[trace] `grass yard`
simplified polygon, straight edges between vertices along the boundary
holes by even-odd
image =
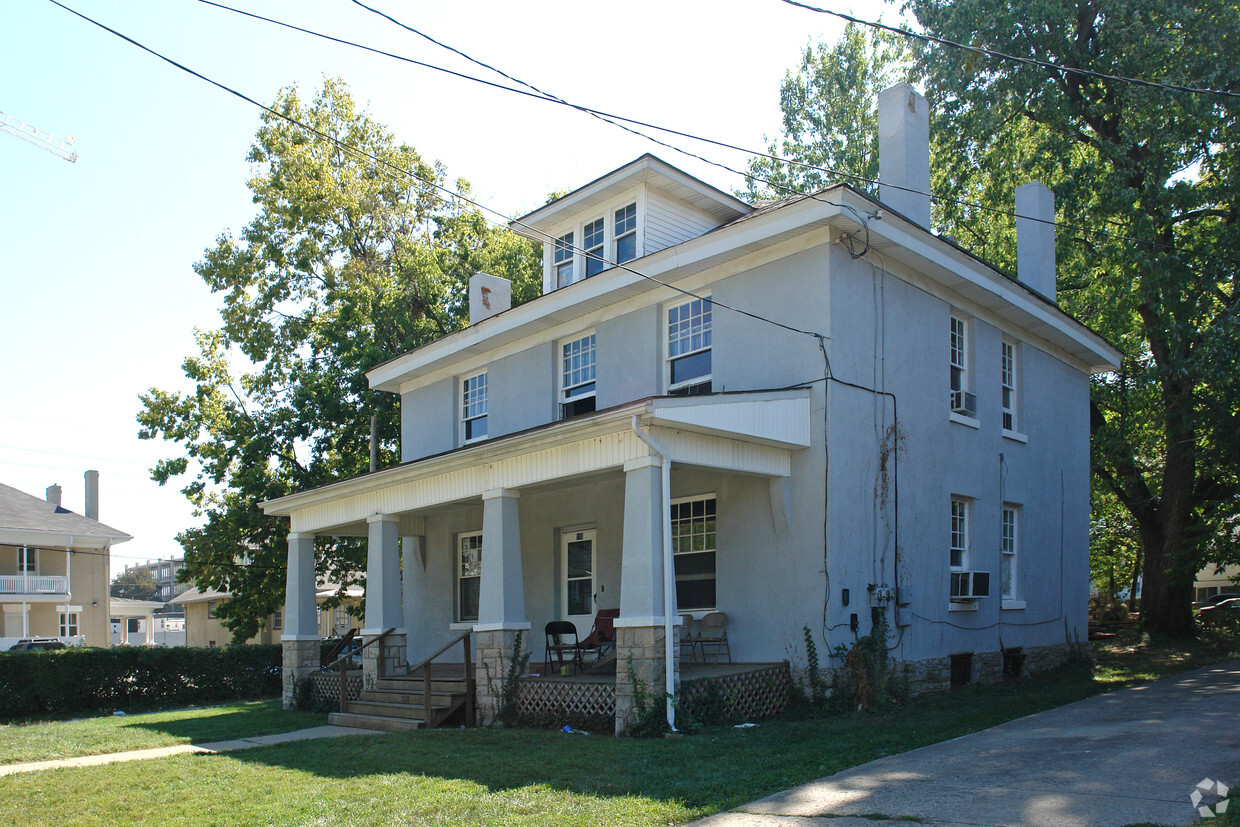
[[[886,755],[941,741],[1114,688],[1235,656],[1234,648],[1205,644],[1150,647],[1130,639],[1096,649],[1097,667],[1072,666],[1050,676],[920,698],[905,706],[877,713],[766,722],[750,731],[722,728],[671,739],[639,740],[528,730],[434,731],[311,741],[214,756],[184,756],[126,764],[58,770],[0,779],[0,809],[13,824],[102,825],[150,822],[209,824],[405,824],[654,825],[677,824]]]
[[[327,723],[326,715],[283,711],[278,699],[116,716],[111,715],[60,721],[0,725],[0,764],[22,763],[192,743],[199,743],[286,732]]]

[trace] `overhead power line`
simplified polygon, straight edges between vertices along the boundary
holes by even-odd
[[[828,15],[850,22],[922,41],[967,51],[993,58],[1021,63],[1063,74],[1073,74],[1100,79],[1121,82],[1144,87],[1176,92],[1240,98],[1240,92],[1166,83],[1107,73],[1010,54],[980,46],[976,46],[863,19],[841,12],[814,6],[795,0],[780,0],[786,4],[816,13]]]

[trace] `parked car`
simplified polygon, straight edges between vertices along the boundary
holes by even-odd
[[[1240,598],[1240,594],[1234,593],[1219,593],[1206,598],[1193,604],[1195,608],[1203,608],[1217,605],[1222,602],[1237,598]]]
[[[9,651],[56,650],[67,648],[66,644],[61,640],[54,638],[33,638],[29,639],[22,639],[16,644],[10,647]]]

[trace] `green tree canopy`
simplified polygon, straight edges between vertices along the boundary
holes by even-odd
[[[218,613],[238,641],[253,636],[261,619],[283,605],[288,526],[283,520],[264,517],[257,503],[368,471],[371,415],[377,417],[381,465],[398,461],[399,400],[370,390],[363,371],[462,326],[468,319],[468,278],[479,270],[512,279],[514,304],[540,293],[541,253],[533,243],[487,223],[477,209],[439,189],[446,174],[358,109],[342,82],[330,79],[311,101],[303,101],[295,87],[281,91],[272,109],[312,128],[313,132],[266,112],[248,157],[255,174],[248,183],[258,212],[237,238],[225,231],[194,269],[220,300],[220,327],[196,332],[198,351],[184,360],[183,371],[194,388],[186,393],[153,388],[141,397],[140,437],[174,442],[177,454],[158,463],[151,473],[160,484],[181,476],[183,492],[206,522],[178,535],[186,556],[187,580],[234,593]],[[355,540],[320,537],[315,544],[319,574],[343,587],[358,582],[365,565],[364,545]],[[469,183],[457,179],[451,189],[468,195]]]
[[[148,568],[140,567],[126,570],[113,579],[110,588],[110,597],[149,601],[158,600],[158,585],[154,576]]]

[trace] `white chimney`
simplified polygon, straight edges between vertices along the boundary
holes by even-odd
[[[85,516],[90,519],[99,520],[99,472],[96,470],[89,470],[84,473],[85,483]]]
[[[469,279],[469,313],[471,325],[511,308],[511,282],[506,279],[479,272]]]
[[[54,484],[46,488],[46,501],[58,507],[61,507],[62,497],[62,488],[58,484]]]
[[[930,224],[929,117],[927,100],[906,82],[900,82],[879,93],[878,110],[880,200],[913,222],[929,230]]]
[[[1018,187],[1015,193],[1015,202],[1017,245],[1017,279],[1053,302],[1057,301],[1055,242],[1055,217],[1054,194],[1042,182],[1034,181]]]

